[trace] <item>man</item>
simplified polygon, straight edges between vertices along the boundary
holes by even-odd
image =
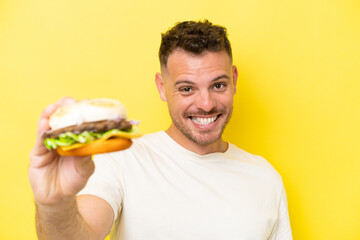
[[[146,135],[134,142],[132,147],[127,150],[94,156],[95,167],[90,158],[60,157],[53,151],[48,151],[43,145],[42,132],[48,129],[48,117],[56,108],[74,100],[65,98],[45,109],[39,121],[39,135],[36,145],[32,151],[29,175],[35,198],[37,231],[40,239],[104,239],[114,226],[113,238],[130,240],[145,239],[270,239],[285,240],[292,239],[287,207],[286,196],[281,178],[268,162],[261,157],[250,154],[223,140],[222,133],[231,116],[238,73],[236,67],[232,65],[231,47],[227,37],[225,28],[205,22],[183,22],[176,25],[163,35],[159,53],[161,72],[156,74],[156,83],[161,99],[167,102],[172,121],[171,126],[165,131]]]

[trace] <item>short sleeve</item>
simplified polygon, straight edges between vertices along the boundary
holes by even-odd
[[[269,240],[293,240],[289,217],[288,208],[287,198],[284,186],[283,185],[278,211],[278,220],[274,227],[274,228],[270,237]]]
[[[97,196],[103,199],[109,203],[113,210],[114,214],[114,222],[117,218],[121,210],[123,195],[121,179],[118,169],[118,166],[116,166],[116,161],[107,154],[101,154],[93,156],[95,166],[95,170],[93,174],[89,179],[86,185],[77,195],[83,195],[88,194]]]

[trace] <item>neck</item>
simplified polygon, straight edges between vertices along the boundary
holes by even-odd
[[[221,138],[215,142],[205,145],[200,145],[192,140],[188,138],[183,134],[172,124],[165,132],[176,142],[183,147],[188,150],[200,155],[203,155],[211,153],[220,152],[225,152],[228,148],[228,143],[226,142]]]

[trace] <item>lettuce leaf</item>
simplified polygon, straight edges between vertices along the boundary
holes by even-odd
[[[58,138],[48,138],[44,140],[44,143],[46,147],[50,150],[52,149],[56,149],[59,145],[61,147],[65,146],[68,146],[77,143],[88,143],[95,140],[103,138],[107,138],[109,136],[114,134],[124,132],[122,133],[127,133],[134,134],[138,132],[136,128],[134,127],[130,130],[125,130],[114,129],[104,132],[99,132],[97,133],[93,132],[85,131],[79,134],[75,134],[71,132],[68,132],[60,134]]]

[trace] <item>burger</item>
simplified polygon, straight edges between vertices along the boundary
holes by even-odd
[[[103,98],[101,99],[92,99],[82,100],[62,107],[58,109],[50,116],[49,121],[50,130],[45,133],[44,145],[50,150],[55,149],[60,155],[67,156],[85,156],[127,149],[132,145],[132,138],[141,136],[135,126],[137,121],[128,121],[125,107],[117,100]]]

